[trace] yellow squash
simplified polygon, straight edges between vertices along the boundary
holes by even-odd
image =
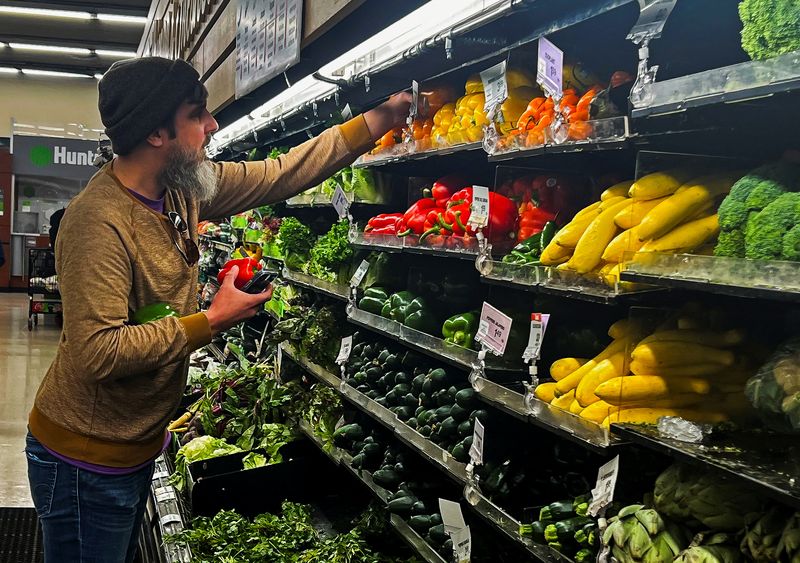
[[[599,207],[602,203],[601,201],[597,201],[584,208],[576,213],[572,220],[574,220],[584,216],[587,214],[594,213],[596,216],[599,212]]]
[[[582,274],[592,271],[600,262],[604,251],[619,230],[613,220],[616,214],[633,203],[629,198],[610,206],[600,213],[588,226],[578,241],[569,263],[574,270]]]
[[[602,260],[609,262],[619,263],[625,261],[628,255],[638,252],[644,243],[639,240],[638,231],[639,226],[635,226],[622,232],[612,239],[603,252],[602,256]]]
[[[643,200],[648,200],[660,198],[673,194],[677,189],[695,175],[691,169],[674,169],[665,171],[652,173],[644,176],[635,181],[631,187],[628,194],[631,198]]]
[[[549,369],[550,376],[557,382],[576,370],[586,363],[589,359],[568,357],[557,360],[552,363]]]
[[[542,265],[549,266],[555,266],[567,262],[572,254],[572,249],[560,246],[555,241],[551,241],[548,245],[542,252],[539,259]]]
[[[580,417],[582,418],[596,423],[601,424],[605,418],[619,410],[619,407],[610,404],[603,401],[599,400],[581,410]]]
[[[637,345],[631,355],[632,361],[638,361],[651,366],[682,366],[700,363],[714,363],[729,366],[733,365],[736,356],[731,352],[708,346],[686,342],[679,342],[661,341]]]
[[[643,339],[639,344],[647,344],[653,342],[668,341],[687,342],[721,348],[736,346],[744,342],[745,332],[739,329],[734,329],[722,332],[701,330],[689,330],[673,329],[658,331]]]
[[[600,201],[605,201],[613,197],[627,197],[629,190],[633,183],[633,181],[631,180],[621,182],[610,187],[603,191],[600,197]]]
[[[641,246],[640,252],[685,253],[692,251],[716,236],[719,232],[718,215],[714,214],[707,217],[695,220],[676,227],[659,238],[649,241]],[[643,238],[640,224],[639,239]]]
[[[563,248],[574,249],[581,237],[589,226],[599,215],[595,212],[591,212],[573,220],[558,231],[551,242],[551,244],[555,244]]]
[[[556,384],[555,382],[545,382],[547,383],[542,383],[536,386],[534,393],[535,397],[545,402],[550,403],[556,397],[554,396]]]
[[[696,363],[674,366],[658,366],[636,360],[631,360],[630,367],[631,372],[637,375],[657,375],[670,378],[677,377],[698,377],[707,376],[721,372],[727,368],[721,364],[709,363]]]
[[[632,344],[632,340],[628,337],[615,340],[606,347],[602,352],[569,375],[563,379],[557,382],[556,391],[556,396],[562,396],[576,389],[581,379],[601,362],[606,359],[620,352],[625,352]]]
[[[614,220],[618,227],[622,229],[630,229],[640,224],[645,216],[653,209],[669,197],[648,200],[634,200],[631,206],[621,211],[615,216]]]
[[[559,397],[554,398],[551,402],[551,405],[555,406],[564,410],[568,410],[575,398],[575,391],[574,389],[569,392]]]
[[[577,400],[573,400],[568,410],[573,414],[579,415],[583,408],[578,402]]]
[[[666,399],[674,394],[687,393],[706,394],[710,392],[711,386],[709,382],[703,379],[695,378],[684,378],[668,379],[660,376],[644,375],[632,375],[613,378],[601,384],[595,389],[595,394],[601,399],[611,404],[622,406],[639,404],[643,401]]]
[[[627,355],[623,350],[600,362],[590,371],[582,377],[576,389],[576,400],[582,407],[586,407],[601,399],[595,395],[595,391],[598,386],[606,381],[623,376],[625,367],[624,365]]]
[[[614,339],[618,339],[633,336],[639,333],[642,324],[636,319],[624,318],[613,323],[609,328],[607,332],[608,336]]]
[[[603,421],[602,425],[607,428],[613,423],[623,423],[653,425],[656,424],[661,417],[668,416],[680,417],[690,420],[707,423],[716,423],[723,422],[729,419],[728,415],[724,413],[703,410],[683,408],[633,408],[629,409],[623,409],[611,414]]]

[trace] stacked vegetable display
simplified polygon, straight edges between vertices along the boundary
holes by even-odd
[[[696,421],[713,423],[746,416],[749,410],[744,399],[744,384],[755,368],[741,352],[746,343],[744,331],[729,324],[722,316],[711,311],[693,313],[688,306],[684,311],[649,334],[646,319],[626,319],[613,324],[607,332],[614,341],[593,359],[563,358],[551,364],[550,374],[554,381],[541,384],[534,391],[538,398],[586,419],[607,426],[614,421],[638,424],[654,424],[663,416],[677,416]]]
[[[619,281],[620,264],[632,253],[641,252],[684,253],[698,250],[704,252],[703,246],[713,241],[719,231],[719,223],[715,211],[718,199],[727,193],[740,174],[735,172],[700,174],[695,169],[675,169],[646,175],[634,182],[622,182],[607,189],[601,196],[601,200],[579,211],[569,224],[556,233],[549,245],[543,250],[540,258],[541,264],[581,274],[595,274],[613,286]]]
[[[574,499],[557,501],[545,506],[540,510],[539,519],[530,524],[522,525],[520,531],[521,535],[530,537],[536,542],[548,545],[554,549],[569,556],[577,563],[585,563],[595,560],[600,543],[597,521],[587,515],[590,496],[581,496]]]

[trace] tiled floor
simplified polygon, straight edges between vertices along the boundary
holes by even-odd
[[[28,298],[26,294],[16,294],[0,293],[0,507],[32,507],[27,480],[27,467],[23,450],[28,414],[40,382],[54,357],[60,332],[51,315],[40,317],[39,325],[31,333],[27,329]]]

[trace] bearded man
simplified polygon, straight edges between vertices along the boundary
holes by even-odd
[[[116,157],[103,167],[68,207],[62,219],[55,250],[63,307],[63,329],[57,354],[38,391],[30,417],[26,448],[31,494],[43,529],[45,562],[133,562],[156,457],[169,445],[170,434],[166,429],[185,388],[190,353],[211,342],[213,336],[254,315],[271,294],[271,289],[254,296],[234,288],[237,268],[231,269],[207,312],[197,312],[197,223],[202,220],[221,218],[285,199],[319,183],[369,149],[385,132],[405,121],[410,103],[409,94],[398,94],[374,109],[326,132],[274,160],[233,163],[208,161],[204,149],[218,125],[206,108],[207,93],[194,68],[184,61],[151,57],[115,62],[99,83],[99,110]],[[156,303],[168,303],[179,315],[136,326],[127,322],[138,308]]]

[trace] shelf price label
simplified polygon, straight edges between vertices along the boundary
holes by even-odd
[[[485,227],[488,223],[490,208],[490,203],[489,188],[484,186],[473,186],[473,196],[470,208],[470,215],[468,224],[476,229]]]
[[[484,439],[485,429],[481,421],[476,418],[474,424],[473,440],[469,450],[469,455],[473,465],[482,465],[483,463]]]
[[[523,353],[523,360],[527,361],[532,360],[536,360],[540,357],[540,353],[543,340],[549,320],[551,314],[537,313],[532,313],[528,344]]]
[[[484,301],[483,305],[478,329],[475,340],[485,345],[494,354],[500,356],[504,354],[511,328],[512,322],[511,318]]]
[[[471,534],[469,526],[466,527],[454,532],[449,535],[453,543],[454,554],[456,563],[469,563],[471,556]]]
[[[349,358],[352,349],[353,343],[353,339],[352,335],[342,338],[340,349],[338,355],[335,362],[339,365],[343,365]]]
[[[337,183],[331,202],[338,215],[340,220],[348,216],[349,208],[349,202],[341,185]]]
[[[592,500],[589,506],[588,511],[592,516],[596,516],[601,510],[613,501],[615,488],[619,470],[619,454],[613,459],[599,468],[596,487],[592,489]]]
[[[484,110],[489,121],[493,120],[497,110],[506,99],[508,95],[508,88],[506,78],[506,71],[507,61],[503,61],[479,73],[483,84],[485,96],[485,101]]]
[[[546,94],[555,98],[560,98],[563,88],[563,52],[546,38],[540,37],[538,41],[537,76],[537,82],[543,89]]]
[[[677,0],[638,0],[640,7],[640,15],[636,23],[629,33],[628,39],[638,43],[637,39],[644,37],[653,38],[660,36],[666,21],[675,7]]]
[[[344,121],[348,121],[352,119],[353,117],[353,113],[349,103],[347,103],[343,109],[342,108],[341,114]]]
[[[469,527],[467,526],[459,503],[440,498],[439,503],[440,512],[445,530],[452,540],[457,563],[463,563],[469,562],[471,553],[471,535]]]
[[[412,99],[409,111],[409,116],[408,123],[411,124],[417,117],[419,113],[419,85],[416,80],[412,80]]]
[[[363,280],[369,268],[370,264],[367,260],[362,260],[360,264],[354,273],[350,280],[349,284],[351,288],[355,288],[359,286]]]

